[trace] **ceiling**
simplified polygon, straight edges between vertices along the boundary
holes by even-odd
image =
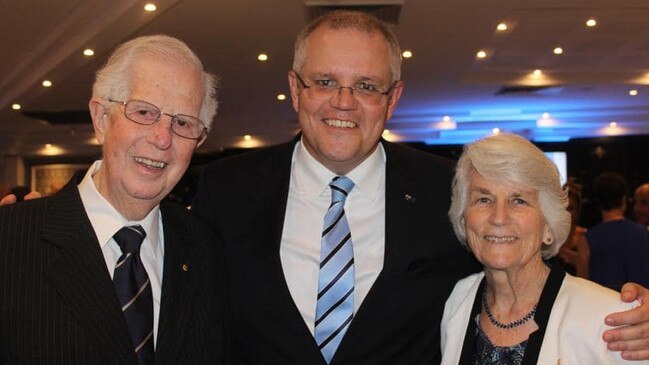
[[[521,133],[537,141],[564,141],[570,138],[617,134],[649,134],[649,2],[642,0],[396,0],[358,1],[354,3],[400,4],[395,29],[403,48],[413,51],[413,57],[404,60],[402,75],[406,88],[385,138],[400,141],[418,141],[434,144],[461,144],[492,132],[493,128]],[[271,0],[156,0],[157,12],[143,12],[144,1],[115,0],[0,0],[0,39],[5,57],[0,57],[0,157],[49,155],[84,156],[100,154],[86,112],[95,70],[99,68],[115,45],[138,35],[162,33],[182,38],[195,50],[209,71],[220,76],[219,111],[208,139],[198,152],[208,153],[231,147],[253,147],[286,141],[298,131],[296,117],[289,100],[277,101],[277,93],[289,94],[286,73],[291,66],[293,39],[300,28],[307,23],[313,3],[343,4],[347,1]],[[496,32],[496,25],[505,21],[509,30]],[[81,55],[85,48],[95,49],[92,58]],[[584,25],[589,17],[597,20],[595,28]],[[266,62],[257,61],[258,53],[269,54]],[[49,89],[40,85],[46,78],[54,83]],[[487,52],[484,60],[475,57],[479,49]],[[559,45],[565,52],[556,56],[552,50]],[[22,110],[12,111],[12,103],[21,103]],[[630,89],[637,90],[638,96],[629,96]],[[540,76],[531,73],[539,68]],[[500,93],[506,86],[510,92]]]

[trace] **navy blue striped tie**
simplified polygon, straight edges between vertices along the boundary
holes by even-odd
[[[327,363],[331,361],[353,317],[354,304],[353,300],[354,284],[354,259],[351,234],[344,210],[344,206],[347,196],[354,186],[354,182],[342,175],[334,178],[330,184],[332,195],[331,204],[325,216],[321,243],[320,266],[314,335],[319,348]]]
[[[147,234],[140,225],[123,227],[113,237],[122,250],[122,254],[118,260],[114,272],[113,280],[119,301],[129,329],[136,355],[140,364],[152,364],[154,358],[153,335],[153,302],[150,281],[140,258],[140,250],[141,244]]]

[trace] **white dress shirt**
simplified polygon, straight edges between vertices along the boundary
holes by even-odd
[[[158,204],[142,221],[127,221],[97,190],[92,177],[100,167],[102,161],[98,160],[92,165],[78,186],[79,191],[86,213],[89,218],[99,242],[111,278],[113,278],[115,265],[122,253],[120,248],[113,238],[114,234],[126,225],[141,225],[147,233],[140,250],[140,256],[151,283],[154,317],[153,316],[154,345],[155,347],[157,337],[160,308],[161,287],[163,271],[164,243],[163,228]]]
[[[296,144],[293,155],[287,206],[280,247],[280,257],[283,270],[290,293],[307,326],[313,335],[315,318],[319,273],[321,238],[324,217],[331,203],[331,191],[329,184],[333,177],[337,176],[313,158],[300,141]],[[345,203],[345,213],[349,224],[353,243],[355,276],[354,299],[354,312],[355,314],[383,267],[385,240],[385,151],[380,143],[378,148],[364,161],[347,175],[355,184]]]

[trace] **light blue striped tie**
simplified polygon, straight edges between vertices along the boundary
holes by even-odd
[[[320,267],[315,326],[315,338],[321,352],[328,364],[331,360],[353,318],[354,262],[352,240],[348,222],[345,216],[344,205],[348,194],[354,186],[353,181],[343,176],[337,176],[331,181],[332,202],[325,216],[321,244]]]

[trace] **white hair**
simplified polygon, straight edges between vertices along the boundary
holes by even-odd
[[[130,91],[130,73],[131,67],[136,59],[144,55],[153,56],[192,67],[202,74],[203,86],[203,99],[199,118],[205,125],[209,129],[217,110],[216,90],[217,78],[212,74],[205,72],[201,61],[191,49],[181,40],[165,35],[152,35],[139,37],[122,44],[112,53],[107,62],[96,74],[96,79],[93,85],[93,97],[108,98],[122,100],[126,98]]]

